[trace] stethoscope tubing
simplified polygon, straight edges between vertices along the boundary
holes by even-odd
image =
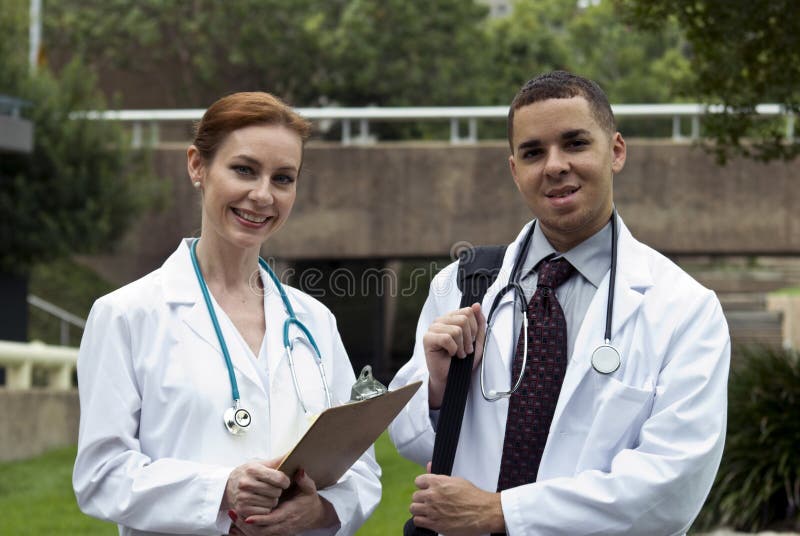
[[[329,387],[319,347],[310,331],[297,317],[290,301],[282,284],[274,272],[260,256],[258,262],[268,275],[278,291],[287,314],[287,318],[284,322],[282,333],[284,347],[287,353],[288,363],[294,387],[299,401],[304,413],[308,414],[308,409],[302,397],[299,382],[297,377],[293,354],[293,342],[290,337],[290,329],[292,324],[303,333],[310,347],[322,381],[328,407],[332,407],[332,397]],[[233,365],[209,292],[197,260],[196,250],[199,238],[191,244],[190,251],[193,267],[223,354],[230,382],[234,409],[238,409],[240,405],[240,395]]]

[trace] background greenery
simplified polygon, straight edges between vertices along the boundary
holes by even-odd
[[[17,462],[0,462],[0,521],[0,534],[57,534],[89,536],[110,536],[117,533],[116,525],[94,519],[83,514],[79,511],[71,486],[71,473],[76,451],[73,447],[53,451],[29,460]],[[373,515],[357,533],[361,536],[382,536],[399,533],[405,520],[409,517],[408,506],[414,489],[413,478],[422,472],[420,467],[400,457],[384,432],[376,444],[376,456],[383,470],[382,482],[384,491],[381,503]]]

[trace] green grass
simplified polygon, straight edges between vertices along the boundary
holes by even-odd
[[[0,463],[0,535],[17,534],[98,535],[111,536],[117,533],[116,525],[94,519],[81,513],[77,506],[71,485],[71,473],[76,451],[75,446],[52,451],[30,460]],[[377,510],[359,532],[359,536],[380,536],[400,533],[403,524],[408,517],[408,506],[414,489],[413,478],[422,472],[420,467],[399,457],[385,432],[379,439],[376,445],[377,458],[382,467],[383,498]]]
[[[100,521],[84,515],[78,509],[71,485],[71,473],[76,451],[74,447],[50,451],[44,455],[26,461],[0,462],[0,534],[9,534],[100,535],[111,536],[117,533],[116,525]]]

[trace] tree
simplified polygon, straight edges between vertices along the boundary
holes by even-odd
[[[54,63],[61,64],[73,57],[80,57],[93,71],[120,82],[111,86],[119,89],[135,87],[142,94],[134,103],[149,107],[203,107],[227,93],[245,90],[264,90],[276,93],[296,105],[313,105],[318,97],[325,57],[319,46],[319,34],[328,31],[340,0],[334,0],[233,0],[222,2],[214,0],[79,0],[65,0],[48,4],[45,14],[45,31],[47,46],[54,57]]]
[[[540,73],[556,69],[564,69],[597,81],[607,94],[611,103],[641,103],[668,102],[674,97],[670,90],[688,74],[688,64],[681,51],[683,41],[675,23],[664,24],[656,31],[640,31],[620,21],[610,2],[582,6],[574,0],[516,0],[511,16],[488,21],[490,49],[491,96],[492,104],[507,104],[525,81]],[[638,135],[651,133],[654,124],[638,121],[624,128],[625,133]]]
[[[797,84],[797,74],[800,70],[800,18],[796,17],[797,5],[796,0],[614,0],[619,12],[631,23],[645,30],[661,27],[666,20],[676,20],[690,46],[689,58],[692,74],[681,88],[681,94],[690,99],[724,106],[724,113],[705,117],[703,125],[708,137],[715,142],[710,148],[721,162],[736,154],[764,161],[794,158],[800,151],[800,144],[785,140],[785,126],[783,121],[765,120],[755,113],[756,104],[777,103],[796,115],[800,104],[800,90]]]
[[[103,100],[96,91],[94,77],[76,61],[69,63],[57,77],[43,67],[36,75],[29,75],[27,64],[27,2],[18,0],[8,3],[0,14],[0,92],[24,99],[29,103],[23,113],[34,123],[34,149],[31,155],[13,154],[0,157],[0,275],[10,276],[23,284],[33,264],[73,254],[94,252],[109,245],[122,234],[136,211],[146,199],[146,189],[153,184],[147,180],[147,163],[144,157],[127,149],[129,143],[118,124],[72,117],[73,112],[90,109],[102,109]],[[17,313],[24,318],[27,308],[24,302],[10,305],[23,308]]]

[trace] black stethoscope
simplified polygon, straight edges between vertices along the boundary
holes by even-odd
[[[484,341],[483,353],[484,357],[481,361],[480,384],[483,397],[488,401],[495,401],[509,397],[519,388],[526,366],[528,355],[527,333],[528,329],[527,312],[527,305],[519,279],[522,266],[527,257],[536,223],[534,220],[525,236],[521,245],[510,275],[508,284],[498,292],[494,299],[487,318],[487,329]],[[514,292],[514,303],[519,303],[523,323],[522,327],[523,343],[525,350],[519,376],[508,391],[485,390],[484,369],[487,346],[492,327],[494,317],[501,299],[509,290]],[[616,371],[621,365],[621,354],[611,343],[611,335],[617,260],[617,228],[616,223],[617,213],[613,208],[611,219],[611,259],[609,289],[608,293],[604,339],[604,344],[599,345],[593,352],[591,358],[591,364],[595,371],[602,374],[610,374]]]

